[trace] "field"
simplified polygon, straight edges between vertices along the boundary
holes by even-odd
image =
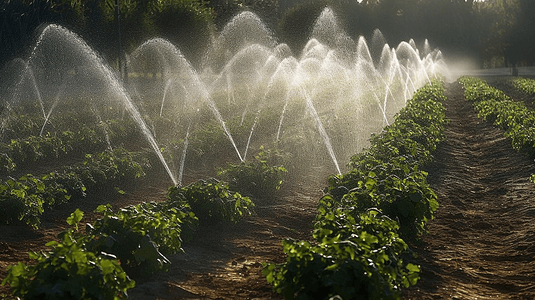
[[[428,206],[421,217],[409,218],[414,212],[394,209],[380,200],[369,200],[395,215],[401,226],[398,233],[418,256],[402,255],[403,259],[419,268],[419,280],[414,286],[401,289],[401,299],[449,299],[453,298],[504,299],[532,299],[535,295],[533,285],[533,233],[529,230],[534,206],[530,203],[535,187],[530,178],[535,172],[532,146],[528,133],[499,121],[512,119],[487,112],[487,121],[478,117],[471,101],[466,101],[462,85],[457,82],[445,85],[445,112],[444,137],[423,140],[413,133],[426,148],[404,146],[405,140],[396,141],[388,147],[383,144],[374,144],[369,152],[377,159],[391,150],[406,148],[405,159],[422,166],[429,185],[404,187],[412,194],[418,193]],[[281,241],[288,238],[314,244],[322,233],[317,228],[330,228],[327,208],[337,196],[336,191],[350,186],[350,181],[366,163],[366,158],[354,157],[352,161],[353,171],[335,179],[329,176],[331,171],[319,167],[295,180],[290,180],[268,199],[257,198],[253,216],[245,215],[236,222],[202,223],[196,230],[193,237],[181,245],[185,253],[166,254],[170,262],[166,271],[143,277],[136,276],[136,286],[128,291],[129,299],[282,299],[265,278],[266,263],[273,262],[283,269],[289,253],[281,245]],[[95,223],[103,214],[93,212],[104,200],[115,208],[147,202],[167,203],[169,180],[164,172],[147,169],[149,176],[133,185],[122,185],[120,180],[110,187],[88,190],[86,198],[58,204],[36,216],[39,222],[32,218],[1,226],[0,251],[1,278],[7,276],[7,266],[21,262],[32,264],[27,252],[51,249],[44,244],[56,238],[57,234],[72,227],[64,222],[77,207],[85,213],[80,223]],[[489,83],[532,109],[535,96],[519,90],[506,78],[486,78]],[[365,173],[365,183],[356,184],[353,194],[361,187],[366,194],[372,190],[380,191],[391,183],[368,181],[382,175]],[[184,183],[193,183],[195,177],[213,175],[213,169],[191,166]],[[396,136],[396,126],[373,138],[378,142],[391,135]],[[422,184],[417,174],[410,174],[410,182]],[[0,288],[0,294],[10,295],[10,289],[5,285]],[[489,105],[478,104],[481,116]],[[435,210],[433,203],[433,191],[440,207]],[[320,240],[327,246],[328,234]],[[348,211],[349,207],[339,207],[337,211]],[[400,241],[396,230],[393,241]],[[321,209],[323,216],[318,216],[318,204]],[[389,163],[382,163],[383,167],[390,168]],[[413,283],[409,273],[403,273]]]

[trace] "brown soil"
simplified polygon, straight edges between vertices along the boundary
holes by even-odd
[[[535,171],[533,159],[512,149],[510,140],[503,137],[503,132],[477,117],[471,104],[464,99],[460,84],[449,84],[446,105],[446,117],[451,121],[446,127],[447,140],[436,150],[434,163],[427,168],[429,173],[428,181],[437,195],[440,206],[429,226],[429,233],[423,237],[422,243],[413,247],[419,256],[417,260],[422,270],[420,283],[405,293],[406,299],[535,299],[535,232],[531,229],[535,212],[535,185],[528,180]],[[503,91],[511,92],[510,86],[502,85]]]
[[[311,226],[316,213],[316,204],[322,193],[321,189],[326,185],[327,174],[318,170],[317,175],[304,178],[297,184],[287,186],[281,194],[267,203],[257,202],[255,216],[244,218],[237,224],[221,224],[214,226],[200,228],[196,233],[196,238],[184,247],[185,254],[178,254],[170,258],[172,265],[168,272],[158,274],[148,282],[142,283],[129,293],[131,299],[283,299],[280,295],[274,293],[262,273],[262,264],[266,262],[283,262],[285,258],[281,243],[284,238],[307,240],[311,239]]]
[[[476,117],[470,103],[464,100],[460,86],[455,83],[448,85],[447,117],[450,121],[446,128],[447,140],[436,150],[434,163],[426,168],[429,182],[437,194],[440,206],[429,226],[429,232],[420,243],[410,246],[419,256],[414,260],[422,267],[421,279],[417,285],[404,292],[403,299],[535,299],[535,232],[529,227],[535,215],[535,185],[527,180],[535,171],[533,160],[511,149],[510,141],[504,138],[502,132]],[[286,187],[279,196],[267,203],[257,203],[257,216],[245,218],[237,224],[221,224],[210,227],[202,227],[197,231],[195,239],[184,247],[185,253],[169,257],[172,263],[169,271],[160,273],[144,282],[140,282],[129,293],[131,299],[281,299],[280,295],[274,294],[261,273],[263,262],[281,262],[285,259],[281,244],[283,238],[310,239],[311,225],[315,215],[315,208],[328,174],[318,171],[296,184]],[[27,252],[45,249],[44,245],[66,227],[65,218],[78,206],[90,213],[103,198],[95,197],[82,202],[72,203],[45,215],[41,228],[35,231],[23,226],[0,226],[0,278],[5,278],[7,266],[21,261],[29,263]],[[118,207],[143,201],[163,201],[169,183],[163,178],[155,178],[139,191],[112,197],[113,206]],[[95,214],[87,213],[83,221],[90,222],[96,218]],[[8,287],[0,285],[0,295],[9,293]]]

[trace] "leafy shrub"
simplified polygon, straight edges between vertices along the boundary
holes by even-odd
[[[198,218],[201,225],[205,225],[214,224],[223,221],[237,222],[244,216],[253,214],[254,203],[247,197],[243,197],[240,193],[229,190],[229,186],[225,183],[216,179],[212,178],[207,180],[199,180],[185,187],[173,187],[169,188],[168,195],[169,202],[176,206],[189,205]]]
[[[16,164],[8,154],[4,152],[0,153],[0,165],[2,166],[0,170],[0,173],[3,173],[8,174],[12,172],[16,169],[17,165]]]
[[[387,161],[392,157],[404,157],[407,164],[423,163],[427,163],[431,161],[431,154],[426,144],[433,142],[426,140],[432,138],[424,132],[418,132],[422,127],[414,123],[412,124],[416,126],[393,126],[387,127],[378,135],[372,135],[370,139],[371,145],[366,152],[370,156],[383,161]],[[353,156],[351,160],[352,165],[356,164],[357,156]]]
[[[422,87],[398,114],[394,123],[385,127],[380,134],[374,135],[370,138],[371,145],[360,154],[353,156],[349,165],[353,169],[345,174],[329,177],[329,186],[324,190],[328,194],[321,199],[319,207],[323,209],[337,209],[343,207],[356,207],[363,211],[372,208],[377,208],[390,217],[400,222],[402,236],[407,239],[413,239],[425,232],[425,226],[429,220],[433,218],[433,213],[438,207],[437,197],[429,187],[426,181],[427,173],[419,169],[432,160],[431,153],[444,138],[445,110],[441,102],[445,99],[443,86],[439,81]]]
[[[93,155],[87,154],[84,162],[70,166],[58,172],[53,172],[40,177],[29,174],[21,177],[17,180],[11,178],[0,184],[0,219],[2,224],[10,224],[21,221],[36,228],[40,225],[40,217],[46,209],[69,201],[74,197],[78,199],[85,196],[88,188],[93,190],[110,188],[126,182],[131,183],[145,175],[143,167],[146,163],[142,157],[138,157],[123,149],[119,148],[112,151],[107,151]]]
[[[119,121],[115,120],[110,120],[104,123],[88,125],[84,124],[73,129],[55,132],[46,132],[42,136],[34,135],[27,136],[23,131],[18,137],[10,139],[8,143],[0,143],[0,151],[3,155],[0,158],[0,162],[4,161],[5,169],[0,169],[1,173],[8,173],[18,167],[31,167],[37,162],[77,157],[86,153],[92,153],[98,151],[102,151],[109,146],[108,141],[110,139],[119,144],[138,139],[141,135],[140,131],[132,120],[128,119]],[[69,122],[77,124],[78,120],[68,113],[66,117],[56,117],[54,121],[57,123],[64,123]],[[32,120],[29,116],[22,115],[15,118],[17,122],[21,120]],[[63,127],[70,128],[74,126],[70,124],[63,124]]]
[[[212,118],[208,112],[203,112],[209,117],[206,122],[199,126],[191,133],[189,150],[191,148],[191,153],[196,157],[196,161],[201,161],[207,164],[213,165],[221,162],[227,162],[238,158],[236,151],[222,127],[220,122]],[[226,123],[226,126],[232,136],[236,144],[239,141],[246,141],[255,118],[251,116],[246,116],[243,121],[241,117],[237,116],[229,119]]]
[[[67,202],[71,197],[63,186],[53,181],[48,180],[47,176],[39,178],[29,174],[19,178],[18,180],[10,179],[0,184],[0,205],[2,208],[0,211],[0,219],[3,224],[10,224],[16,222],[23,222],[36,228],[40,223],[40,217],[44,211],[45,207],[48,207]]]
[[[374,209],[361,214],[356,210],[347,210],[334,210],[317,224],[313,236],[319,244],[313,245],[305,241],[297,242],[289,240],[283,241],[283,249],[288,256],[286,262],[281,264],[265,264],[263,272],[269,283],[273,284],[275,291],[282,294],[287,299],[330,299],[337,296],[343,299],[400,299],[400,287],[407,287],[415,284],[419,277],[419,268],[414,265],[405,263],[399,256],[407,249],[406,243],[397,236],[398,224]]]
[[[330,193],[321,198],[319,204],[319,219],[323,218],[324,213],[334,209],[353,207],[363,211],[373,207],[377,208],[385,214],[400,223],[402,236],[411,239],[424,233],[427,222],[433,218],[433,213],[438,207],[437,196],[430,188],[426,181],[427,173],[414,166],[406,165],[404,157],[398,157],[389,162],[381,161],[370,162],[375,165],[369,169],[365,168],[361,169],[357,168],[342,176],[333,176],[329,178],[330,186],[328,190]]]
[[[105,182],[108,186],[122,183],[135,181],[135,180],[145,176],[145,172],[143,170],[143,162],[139,162],[134,159],[133,154],[122,148],[118,148],[113,150],[109,150],[95,154],[86,154],[85,159],[82,164],[76,165],[72,168],[72,171],[78,174],[86,186],[95,188],[100,186]]]
[[[182,240],[181,236],[182,230],[181,226],[183,222],[196,223],[196,217],[188,211],[188,207],[161,209],[161,205],[154,203],[143,203],[122,208],[117,212],[113,212],[110,205],[100,205],[96,211],[104,215],[92,225],[88,225],[88,233],[94,237],[88,248],[94,251],[114,254],[120,261],[122,266],[129,274],[139,276],[147,276],[159,270],[165,270],[169,261],[160,251],[169,254],[181,252]]]
[[[37,134],[42,126],[42,120],[43,116],[41,114],[36,117],[27,114],[25,109],[21,108],[20,110],[15,110],[7,116],[9,124],[9,128],[5,128],[2,137],[4,141],[8,141],[12,139],[18,138],[25,137]]]
[[[463,77],[458,80],[463,84],[465,90],[464,92],[466,99],[472,101],[479,117],[494,123],[494,125],[505,131],[503,135],[511,139],[512,147],[520,151],[526,151],[530,156],[535,156],[535,129],[532,124],[535,124],[535,112],[529,109],[521,102],[517,102],[511,99],[502,91],[490,86],[484,81],[480,79],[471,77]]]
[[[59,235],[61,242],[52,241],[46,244],[53,249],[47,253],[30,253],[30,258],[38,262],[34,265],[26,265],[22,263],[8,267],[8,274],[1,284],[7,283],[12,287],[13,295],[29,299],[125,299],[127,295],[126,291],[136,284],[127,276],[114,256],[106,253],[95,253],[85,249],[86,237],[78,233],[77,223],[81,220],[83,213],[78,210],[67,219],[68,225],[76,225],[75,229],[71,228]]]
[[[56,173],[54,172],[43,176],[43,180],[46,182],[52,182],[60,186],[67,191],[67,194],[76,199],[80,199],[86,196],[86,192],[87,188],[86,187],[79,176],[74,172],[70,171],[67,169]]]
[[[35,162],[55,160],[62,158],[72,157],[76,154],[85,153],[99,149],[104,149],[106,144],[102,135],[89,128],[85,127],[76,133],[70,131],[66,131],[56,134],[52,134],[48,132],[43,136],[30,136],[25,138],[11,139],[9,143],[0,145],[1,152],[8,157],[10,161],[18,167],[23,167],[32,166]]]
[[[526,94],[535,95],[535,81],[534,79],[519,77],[517,77],[512,80],[513,86],[517,89],[522,91],[526,93]]]
[[[281,188],[284,176],[287,171],[281,164],[282,157],[277,151],[265,150],[263,145],[252,161],[244,161],[238,164],[228,164],[226,168],[219,168],[218,175],[228,183],[230,189],[252,197],[259,198],[267,197],[272,195]]]

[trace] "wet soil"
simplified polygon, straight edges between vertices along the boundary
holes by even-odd
[[[422,267],[421,279],[416,286],[404,291],[402,299],[535,299],[535,233],[531,225],[535,215],[535,185],[528,180],[535,171],[533,159],[513,150],[502,132],[488,123],[477,118],[471,104],[464,99],[460,84],[447,84],[446,116],[450,121],[446,128],[447,140],[441,144],[435,153],[435,161],[425,169],[429,172],[428,182],[437,194],[440,206],[429,226],[429,233],[411,247],[419,256],[414,260]],[[143,282],[139,282],[129,293],[131,299],[281,299],[280,295],[274,294],[261,273],[263,262],[284,262],[281,242],[283,238],[309,239],[317,201],[322,195],[321,189],[326,185],[327,173],[319,171],[285,187],[279,195],[257,203],[257,215],[245,218],[237,224],[219,224],[215,226],[199,228],[193,241],[184,246],[185,253],[169,257],[172,263],[169,271],[160,273]],[[97,216],[90,212],[105,199],[116,207],[147,201],[163,201],[169,184],[163,177],[153,179],[137,191],[127,191],[126,195],[102,195],[64,206],[45,215],[41,228],[36,231],[24,226],[0,226],[0,278],[5,278],[7,266],[21,261],[29,263],[27,252],[45,249],[44,244],[66,228],[65,218],[78,206],[86,212],[83,222],[92,222]],[[513,89],[499,80],[495,81],[514,98]],[[8,286],[0,286],[0,295],[9,293]]]

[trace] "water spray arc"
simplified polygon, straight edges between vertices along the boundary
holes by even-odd
[[[44,120],[39,132],[42,136],[53,126],[46,126],[54,115],[61,112],[63,106],[70,104],[63,100],[76,94],[80,103],[88,102],[99,122],[106,122],[110,116],[121,118],[123,114],[132,120],[151,150],[157,157],[173,184],[181,185],[195,140],[196,131],[203,129],[204,122],[215,122],[222,132],[226,145],[213,145],[214,148],[232,148],[231,153],[241,162],[246,160],[251,149],[267,144],[279,147],[296,158],[328,166],[334,173],[341,174],[340,164],[364,146],[370,134],[379,132],[405,104],[414,91],[445,70],[445,64],[440,51],[431,49],[428,41],[424,41],[424,48],[419,52],[414,41],[403,42],[391,48],[379,30],[374,31],[369,44],[364,36],[355,41],[341,28],[332,10],[327,7],[316,20],[308,41],[297,57],[293,55],[288,45],[278,42],[271,30],[253,12],[243,12],[235,16],[222,30],[208,49],[199,49],[206,53],[199,69],[195,69],[179,50],[179,46],[161,38],[148,39],[131,53],[126,68],[132,73],[127,86],[105,61],[78,35],[58,25],[47,25],[40,34],[28,59],[18,62],[21,79],[4,99],[11,99],[2,115],[2,133],[11,126],[8,115],[11,108],[22,104],[23,99],[33,99]],[[182,153],[175,155],[180,169],[172,171],[162,149],[178,138],[183,144]],[[114,143],[108,135],[109,147]],[[166,129],[171,133],[161,134]]]

